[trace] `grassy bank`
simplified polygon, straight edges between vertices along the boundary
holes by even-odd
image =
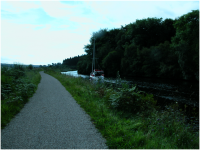
[[[1,128],[2,130],[19,111],[24,107],[25,103],[27,103],[29,99],[35,92],[37,88],[37,86],[40,82],[41,77],[39,73],[40,69],[35,68],[31,67],[33,66],[25,67],[21,65],[15,65],[12,67],[2,67],[1,70]]]
[[[166,110],[161,111],[156,105],[156,100],[154,100],[153,95],[149,95],[143,92],[137,90],[136,87],[128,88],[128,86],[124,84],[121,88],[111,87],[104,84],[93,84],[89,81],[84,79],[67,76],[53,70],[48,69],[44,71],[51,75],[59,80],[62,84],[72,95],[77,102],[91,117],[93,123],[107,141],[106,145],[107,144],[110,149],[180,149],[199,149],[199,137],[198,133],[193,133],[190,126],[185,126],[185,121],[184,112],[180,112],[177,104],[166,107]]]

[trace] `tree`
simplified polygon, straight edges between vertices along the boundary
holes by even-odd
[[[137,52],[137,46],[133,43],[129,45],[128,44],[126,45],[125,46],[124,56],[121,61],[121,65],[122,75],[130,75],[128,76],[138,75],[139,71],[138,71],[140,67],[140,63]]]
[[[176,28],[175,30],[173,23],[174,25],[175,21],[176,20],[168,19],[169,18],[165,19],[162,23],[162,32],[161,30],[162,33],[160,39],[161,37],[161,43],[165,42],[163,41],[167,41],[171,42],[171,38],[175,36],[176,32]]]
[[[28,69],[32,70],[33,69],[33,65],[31,63],[28,67]]]
[[[78,60],[78,72],[87,74],[91,72],[92,61],[94,42],[95,37],[95,57],[98,58],[98,65],[104,69],[106,76],[111,76],[115,77],[117,71],[120,71],[120,75],[127,76],[140,76],[157,77],[187,79],[198,79],[199,74],[198,70],[199,66],[199,50],[198,52],[199,44],[199,11],[197,10],[182,16],[174,20],[168,19],[163,20],[162,18],[152,18],[142,19],[124,26],[118,29],[106,30],[108,29],[101,29],[91,36],[90,40],[90,44],[84,46],[86,54],[85,56]],[[63,63],[72,65],[72,64],[76,63],[77,58],[75,58],[64,60]]]
[[[114,51],[113,51],[109,53],[108,54],[105,58],[104,58],[102,62],[103,66],[105,69],[104,69],[108,76],[115,76],[117,72],[120,68],[120,54],[118,52]]]
[[[161,28],[162,26],[162,18],[146,18],[148,19],[136,20],[136,23],[132,24],[132,28],[130,33],[132,34],[134,43],[139,46],[140,50],[142,47],[146,47],[149,48],[150,46],[154,46],[160,43],[161,42],[162,32]],[[129,28],[130,30],[130,27]]]
[[[174,47],[175,53],[178,57],[178,62],[180,66],[182,73],[183,78],[186,79],[195,79],[199,80],[199,10],[193,10],[193,11],[189,13],[182,16],[175,21],[174,26],[176,29],[176,34],[172,39],[172,47],[173,49]]]
[[[88,55],[82,55],[84,56],[80,56],[80,58],[77,64],[78,72],[78,73],[85,74],[89,74],[92,70],[92,63],[91,59],[88,58]]]

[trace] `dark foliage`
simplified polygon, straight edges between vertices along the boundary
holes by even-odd
[[[84,47],[86,54],[80,58],[74,58],[74,64],[77,64],[78,73],[89,74],[92,69],[92,59],[94,43],[94,37],[95,39],[95,57],[97,58],[95,64],[100,68],[104,70],[106,76],[114,77],[119,70],[122,76],[158,77],[161,78],[185,79],[188,80],[199,80],[199,14],[199,10],[195,10],[174,20],[172,19],[152,18],[142,19],[124,26],[119,29],[111,29],[113,30],[102,29],[95,33],[91,38],[89,44]],[[72,63],[72,59],[66,59],[65,63]]]

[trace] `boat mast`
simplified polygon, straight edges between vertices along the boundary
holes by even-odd
[[[94,42],[93,55],[93,63],[94,69],[92,71],[95,69],[95,35],[94,37]]]

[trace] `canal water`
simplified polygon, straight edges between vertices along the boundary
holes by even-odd
[[[155,99],[157,100],[157,104],[162,107],[160,108],[165,110],[165,106],[173,103],[178,102],[180,108],[184,110],[186,105],[187,122],[190,123],[192,119],[193,120],[195,124],[194,124],[193,128],[195,131],[199,131],[199,82],[185,81],[181,81],[166,79],[158,79],[146,78],[142,78],[136,77],[138,78],[125,79],[121,81],[126,82],[130,85],[137,85],[138,90],[143,91],[144,91],[149,94],[153,94]],[[82,75],[77,73],[77,71],[71,71],[67,72],[60,72],[63,74],[69,75],[77,77],[81,77],[87,79],[89,79],[89,75]],[[115,84],[116,80],[117,79],[111,78],[105,78],[104,81],[110,83]]]

